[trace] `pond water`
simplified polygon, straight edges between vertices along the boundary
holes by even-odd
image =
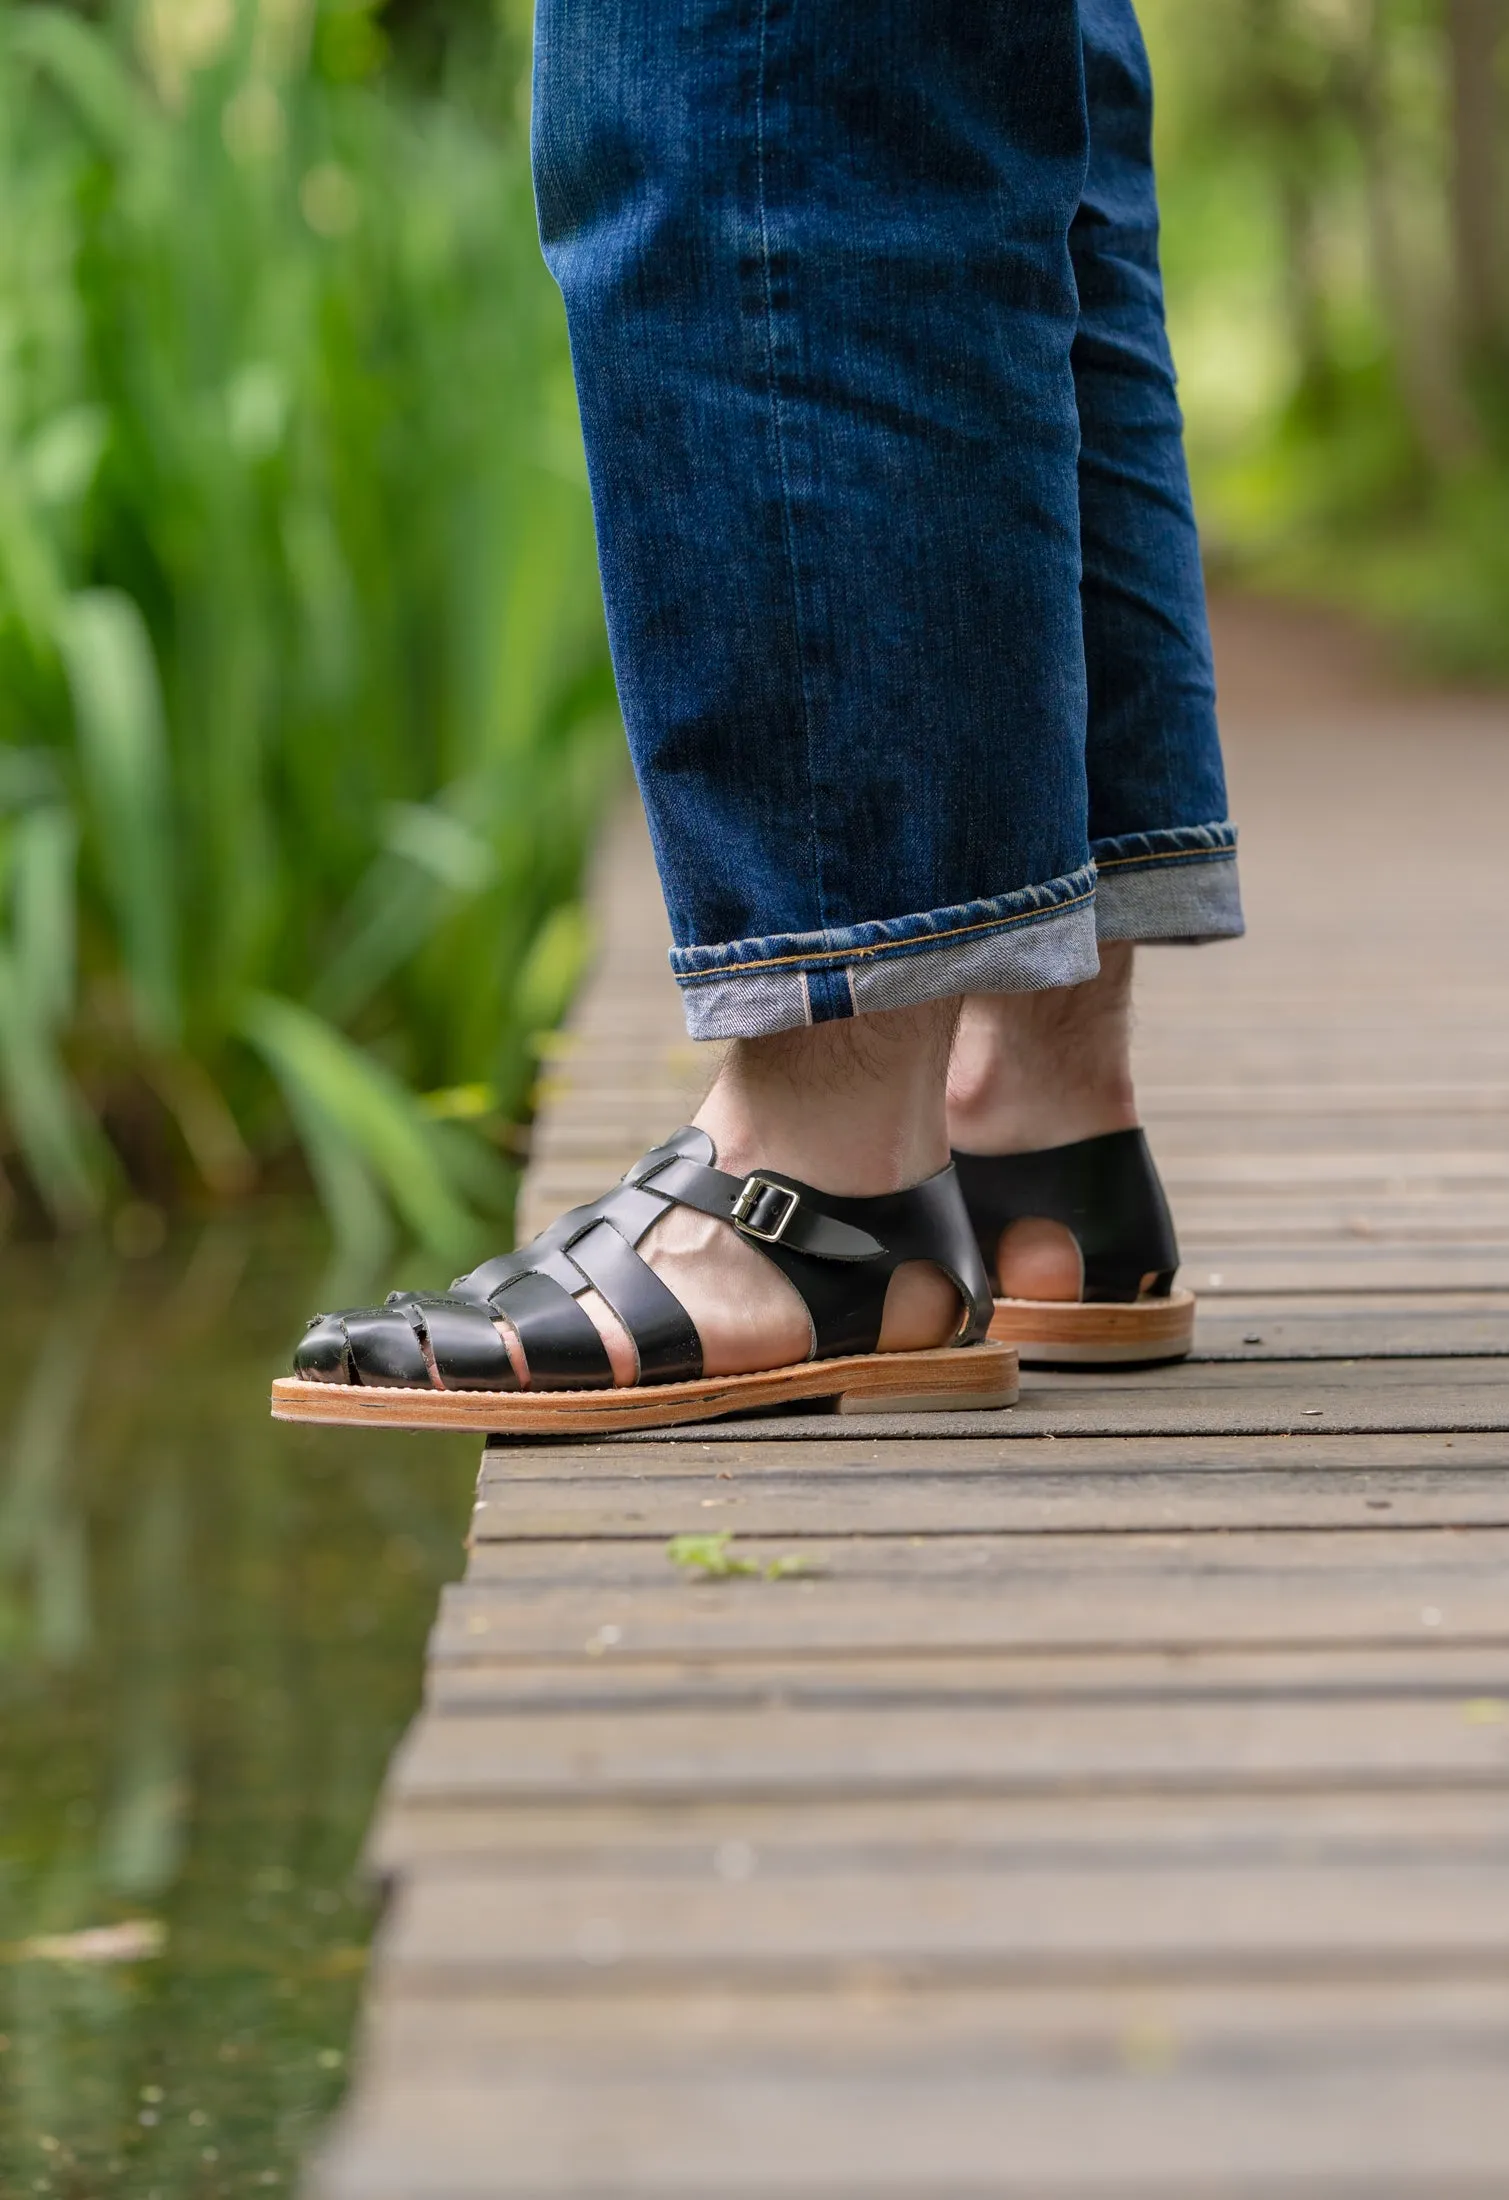
[[[0,2193],[197,2200],[294,2188],[308,2144],[340,2096],[375,1907],[358,1862],[384,1763],[417,1702],[424,1640],[442,1581],[459,1572],[478,1450],[474,1439],[370,1438],[272,1424],[265,1386],[320,1297],[320,1257],[309,1223],[294,1217],[212,1228],[142,1259],[104,1260],[97,1250],[5,1250],[0,1259],[6,1342],[0,1470]]]

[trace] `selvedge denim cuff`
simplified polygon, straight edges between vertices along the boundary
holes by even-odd
[[[1245,932],[1238,877],[1236,827],[1225,821],[1205,825],[1136,833],[1091,842],[1096,875],[1096,929],[1099,940],[1195,944],[1240,936]]]
[[[1234,826],[1224,822],[1106,838],[1092,845],[1094,864],[1047,884],[949,909],[840,929],[669,951],[691,1036],[699,1041],[751,1037],[967,993],[1033,991],[1082,983],[1098,973],[1097,940],[1194,944],[1243,934]]]
[[[670,950],[671,966],[682,992],[688,1030],[695,1040],[758,1036],[969,992],[1036,990],[1078,984],[1096,975],[1095,872],[1088,866],[1071,874],[1015,893],[937,911],[828,931]]]

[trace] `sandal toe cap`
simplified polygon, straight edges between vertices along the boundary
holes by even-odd
[[[343,1317],[339,1314],[318,1314],[312,1318],[293,1355],[293,1371],[296,1376],[309,1381],[348,1384],[354,1380],[349,1342]]]
[[[405,1312],[384,1307],[346,1310],[319,1315],[312,1320],[294,1353],[294,1374],[305,1380],[372,1387],[431,1388],[430,1372],[415,1328]]]

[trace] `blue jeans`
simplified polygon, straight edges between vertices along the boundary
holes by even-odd
[[[533,154],[542,243],[566,301],[619,693],[671,918],[674,966],[694,1037],[750,1036],[959,993],[1061,987],[1095,975],[1098,939],[1195,941],[1240,933],[1234,830],[1227,818],[1204,597],[1159,280],[1147,58],[1129,0],[538,0]]]

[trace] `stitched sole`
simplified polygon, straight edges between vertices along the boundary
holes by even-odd
[[[500,1434],[589,1434],[678,1424],[799,1401],[836,1399],[842,1410],[871,1413],[987,1409],[1016,1403],[1017,1352],[996,1342],[967,1347],[853,1356],[752,1374],[617,1390],[540,1392],[428,1391],[320,1383],[287,1376],[271,1383],[272,1417],[305,1422],[413,1430],[445,1428]]]
[[[1023,1366],[1106,1366],[1161,1363],[1186,1357],[1193,1345],[1195,1295],[1177,1288],[1167,1298],[1117,1304],[996,1299],[990,1339],[1016,1347]]]

